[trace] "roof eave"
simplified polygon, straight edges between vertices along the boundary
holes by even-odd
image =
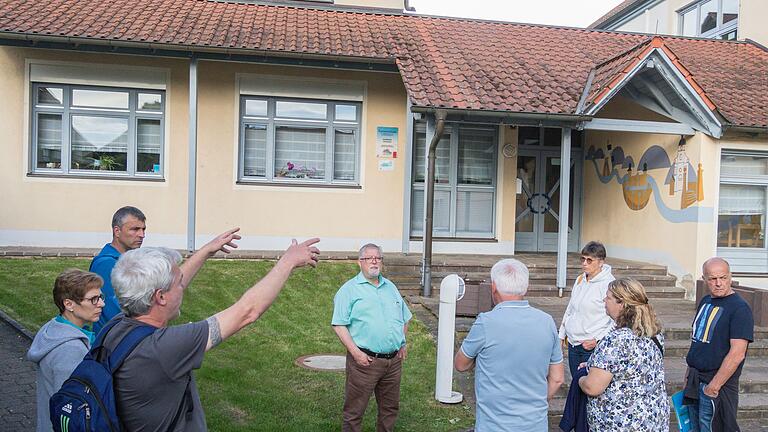
[[[187,58],[196,57],[200,59],[241,62],[269,63],[300,66],[374,71],[383,72],[399,72],[394,57],[367,57],[317,54],[312,53],[277,51],[257,49],[173,44],[139,41],[124,41],[120,40],[8,32],[0,32],[0,45],[75,51],[94,51],[107,53],[145,55],[176,58]]]

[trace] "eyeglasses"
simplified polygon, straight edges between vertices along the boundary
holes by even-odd
[[[374,263],[375,262],[381,262],[383,261],[383,257],[381,256],[375,256],[373,257],[362,257],[358,259],[361,261]]]
[[[582,263],[591,264],[596,260],[590,257],[586,257],[582,256],[580,259]]]
[[[94,296],[85,298],[82,300],[86,300],[90,302],[94,306],[98,305],[99,301],[104,301],[105,297],[103,294],[99,294]]]

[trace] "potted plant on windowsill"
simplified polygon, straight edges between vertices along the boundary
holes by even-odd
[[[101,155],[97,158],[94,158],[92,164],[91,164],[94,169],[103,170],[107,170],[111,171],[113,170],[117,170],[121,165],[114,156],[106,155]]]
[[[313,167],[306,167],[301,165],[297,165],[289,161],[288,160],[285,167],[281,168],[276,174],[277,177],[293,178],[302,179],[311,179],[317,177],[317,169]]]

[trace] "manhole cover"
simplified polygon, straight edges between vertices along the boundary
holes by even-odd
[[[315,354],[299,357],[295,362],[298,366],[313,370],[330,371],[341,371],[345,370],[346,356],[335,354]]]

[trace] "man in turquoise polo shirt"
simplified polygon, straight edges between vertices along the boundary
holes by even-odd
[[[395,285],[381,275],[383,260],[381,248],[374,244],[366,244],[360,249],[358,262],[361,272],[342,286],[335,296],[332,324],[334,330],[347,350],[345,395],[342,431],[356,432],[361,430],[362,419],[372,393],[375,393],[378,409],[377,432],[393,431],[398,414],[402,362],[407,356],[406,335],[409,321],[412,315]]]
[[[498,262],[491,268],[491,293],[495,306],[493,310],[479,315],[455,357],[455,368],[460,371],[466,371],[475,366],[476,417],[475,432],[513,431],[544,432],[548,431],[548,399],[552,398],[564,381],[563,355],[557,330],[553,318],[546,313],[530,306],[524,298],[529,284],[529,272],[525,265],[515,259],[506,259]]]

